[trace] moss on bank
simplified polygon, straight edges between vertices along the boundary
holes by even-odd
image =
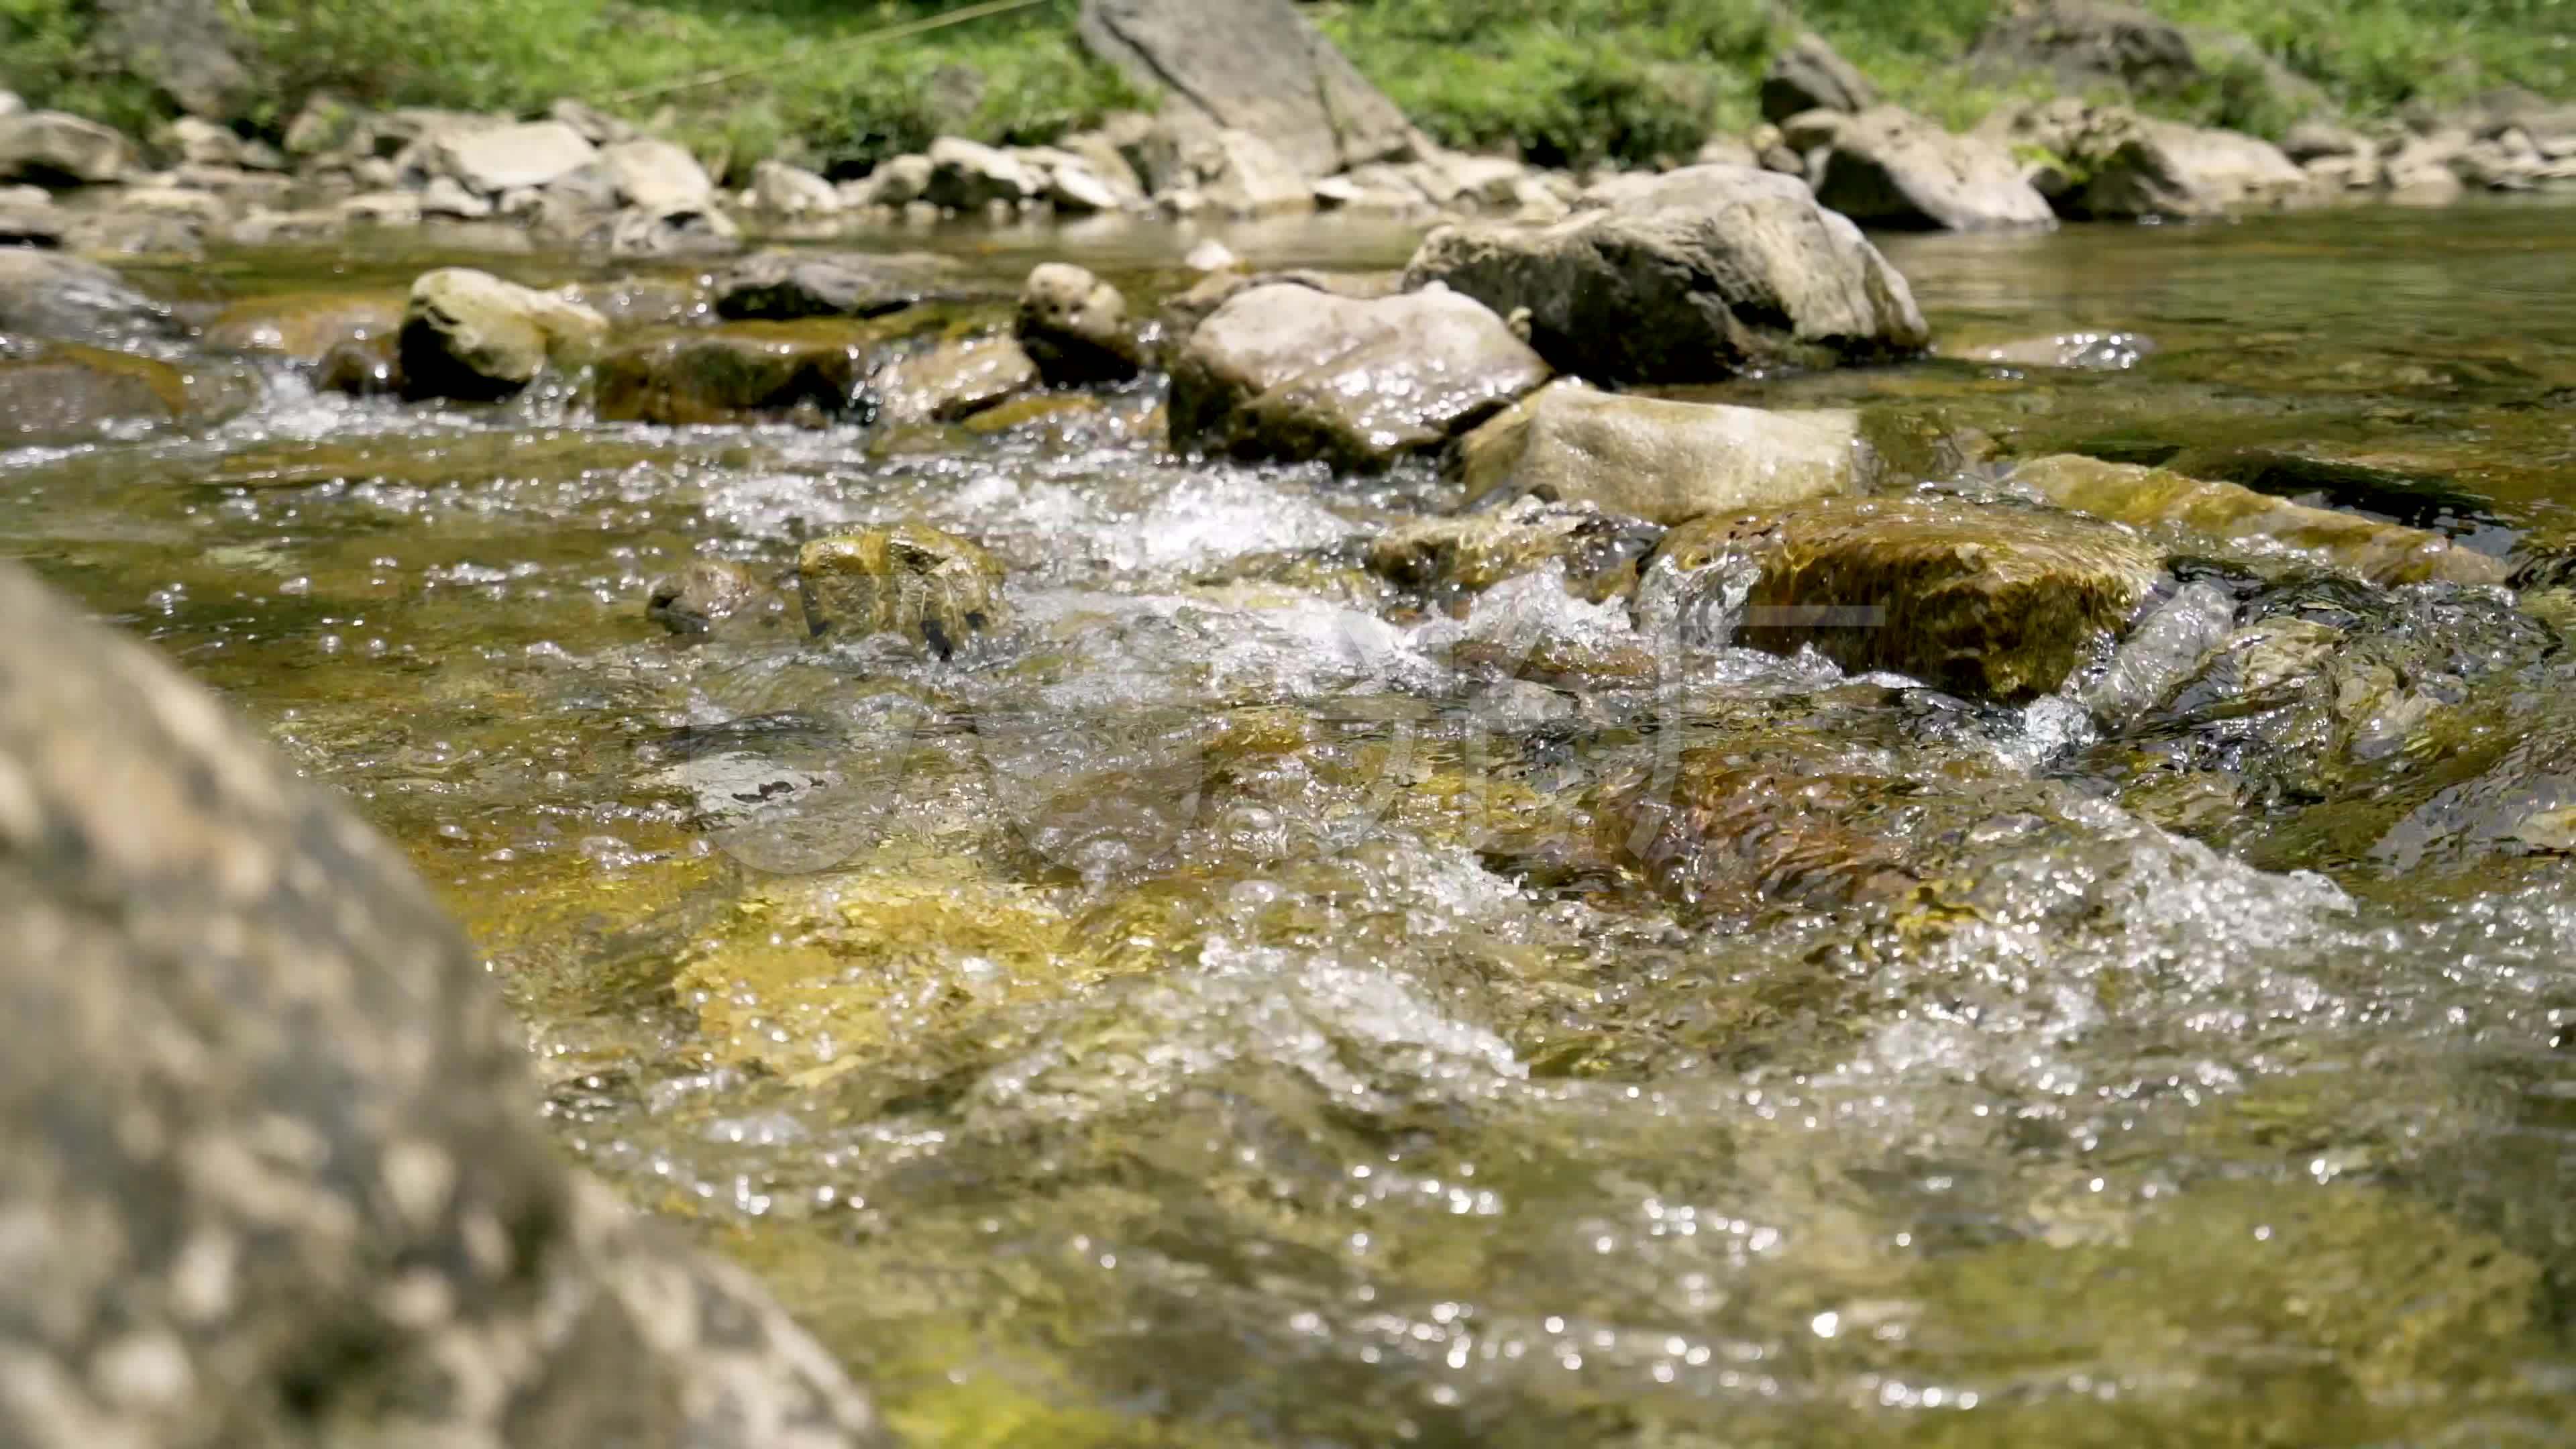
[[[1004,142],[1042,141],[1138,99],[1075,40],[1070,0],[887,44],[846,46],[872,29],[957,8],[951,0],[265,0],[250,22],[273,79],[259,124],[277,129],[311,91],[338,90],[364,102],[535,112],[562,95],[583,98],[645,121],[657,117],[716,164],[738,173],[770,154],[849,174],[945,132]],[[1466,148],[1513,146],[1542,164],[1686,157],[1713,131],[1751,125],[1760,70],[1787,30],[1769,0],[1331,0],[1305,7],[1363,69],[1441,141]],[[2576,0],[2148,0],[2148,7],[2185,24],[2238,31],[2261,49],[2214,63],[2202,85],[2155,108],[2192,119],[2274,132],[2294,118],[2265,72],[2265,57],[2361,118],[2456,102],[2501,85],[2576,95]],[[1795,8],[1902,103],[1962,126],[2001,100],[2047,85],[1976,73],[1960,62],[1975,37],[2011,0],[1805,0]],[[0,81],[29,99],[143,130],[165,109],[145,84],[104,58],[93,42],[95,0],[0,0]],[[619,101],[620,94],[729,66],[766,69],[726,85]]]

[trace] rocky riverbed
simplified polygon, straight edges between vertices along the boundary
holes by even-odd
[[[9,550],[212,685],[404,848],[468,928],[527,1025],[555,1138],[623,1195],[754,1270],[916,1443],[1663,1443],[2413,1439],[2554,1421],[2570,1367],[2562,1116],[2569,959],[2566,593],[2576,356],[2563,211],[2544,202],[2284,215],[2213,227],[1864,237],[1776,175],[1715,166],[1529,226],[984,229],[667,264],[389,246],[107,270],[29,250],[5,306],[29,398],[0,469]]]

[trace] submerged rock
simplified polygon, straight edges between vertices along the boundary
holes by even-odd
[[[1873,460],[1859,438],[1858,415],[1841,411],[1774,411],[1609,394],[1563,379],[1524,399],[1464,437],[1459,453],[1470,498],[1483,499],[1499,493],[1589,504],[1671,526],[1703,515],[1730,514],[1853,491],[1867,480]]]
[[[2051,692],[2125,630],[2159,578],[2161,556],[2124,529],[2070,515],[1928,497],[1826,499],[1770,515],[1707,519],[1673,530],[1656,553],[1655,566],[1685,571],[1731,562],[1754,572],[1738,643],[1788,655],[1810,645],[1846,670],[1895,670],[1964,697],[2017,703]]]
[[[1592,506],[1521,499],[1502,509],[1451,517],[1423,518],[1399,525],[1371,541],[1365,558],[1370,569],[1396,583],[1440,595],[1472,594],[1552,563],[1562,564],[1568,585],[1579,595],[1595,602],[1633,590],[1639,566],[1662,536],[1662,530],[1651,523],[1606,512]]]
[[[1835,130],[1816,190],[1818,203],[1859,222],[1967,231],[2052,226],[2056,220],[2048,201],[2024,177],[2023,170],[2006,148],[1983,138],[1952,135],[1934,122],[1891,106],[1880,106],[1846,118]]]
[[[920,252],[888,254],[771,252],[749,257],[715,279],[712,290],[716,312],[725,318],[783,320],[828,316],[874,317],[961,292],[956,261]]]
[[[470,269],[450,268],[424,274],[413,285],[398,343],[406,395],[489,402],[516,395],[551,362],[585,360],[608,331],[605,319],[587,306]]]
[[[700,557],[650,584],[647,600],[646,616],[678,637],[705,635],[728,623],[739,622],[762,628],[778,625],[785,616],[785,597],[742,565]]]
[[[230,304],[206,328],[203,341],[210,347],[243,352],[274,353],[314,363],[342,344],[390,339],[398,333],[404,317],[405,301],[399,294],[310,293],[250,299]]]
[[[2437,580],[2470,584],[2501,584],[2509,571],[2504,561],[2458,547],[2439,534],[2293,502],[2232,483],[2200,480],[2174,472],[2061,454],[2022,463],[2011,478],[2061,507],[2141,528],[2165,524],[2208,539],[2290,551],[2384,587]]]
[[[1556,368],[1605,382],[1677,383],[1722,380],[1749,368],[1781,364],[1820,365],[1910,356],[1926,347],[1930,335],[1905,281],[1848,219],[1821,207],[1803,181],[1731,166],[1694,166],[1622,193],[1615,203],[1542,228],[1484,225],[1443,228],[1427,239],[1407,269],[1407,286],[1441,282],[1505,315],[1527,314],[1531,344]]]
[[[187,410],[187,383],[177,368],[151,358],[64,342],[27,348],[14,355],[0,355],[0,437],[12,442],[60,442],[91,437],[120,428],[172,423]]]
[[[9,1273],[0,1279],[0,1349],[13,1388],[0,1396],[0,1441],[28,1449],[322,1443],[630,1444],[661,1449],[853,1448],[887,1442],[869,1403],[748,1278],[636,1222],[565,1164],[543,1131],[515,1022],[469,947],[393,849],[281,764],[211,698],[140,648],[90,624],[13,566],[0,566],[0,606],[17,625],[0,645],[0,901],[16,945],[0,957],[0,1005],[14,1021],[45,1024],[0,1051],[0,1220],[9,1223]]]
[[[859,406],[866,370],[864,346],[854,337],[782,335],[723,331],[686,334],[635,343],[606,354],[598,364],[595,407],[602,421],[632,421],[681,426],[744,422],[809,412],[819,418],[841,417]]]
[[[1142,346],[1120,291],[1079,266],[1051,262],[1032,270],[1019,298],[1015,334],[1050,386],[1078,386],[1126,382],[1137,376],[1142,366]]]
[[[817,539],[800,550],[796,574],[810,633],[855,638],[896,633],[943,659],[1007,620],[1001,594],[1004,566],[986,550],[964,538],[918,523]]]
[[[1548,365],[1486,307],[1439,286],[1378,301],[1354,301],[1294,285],[1250,288],[1232,298],[1194,332],[1174,367],[1170,403],[1174,444],[1281,460],[1325,459],[1342,468],[1371,469],[1431,448],[1547,380]]]
[[[173,327],[170,309],[131,286],[114,272],[91,261],[27,247],[0,248],[0,331],[103,345],[166,333]]]
[[[1922,884],[1899,847],[1870,817],[1892,813],[1906,795],[1889,780],[1834,769],[1825,761],[1798,758],[1795,751],[1709,748],[1685,751],[1670,769],[1610,788],[1597,815],[1603,853],[1634,865],[1659,891],[1687,908],[1741,913],[1769,900],[1819,910],[1900,901]]]

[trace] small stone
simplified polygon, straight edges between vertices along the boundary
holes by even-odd
[[[884,422],[960,422],[1037,386],[1041,380],[1038,367],[1019,343],[1008,337],[982,337],[946,341],[900,360],[880,372],[872,381],[883,407]]]
[[[784,614],[784,599],[743,565],[699,557],[649,587],[646,616],[679,637],[702,636],[729,622],[747,622],[762,626],[775,624]]]
[[[1033,270],[1021,291],[1015,333],[1049,384],[1059,386],[1114,384],[1133,379],[1142,370],[1142,346],[1127,316],[1125,299],[1119,291],[1083,268],[1063,263],[1047,263]]]

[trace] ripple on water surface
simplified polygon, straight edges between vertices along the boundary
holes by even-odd
[[[2437,587],[2372,597],[2221,572],[2168,589],[2127,650],[2059,696],[2004,710],[1729,644],[1744,594],[1722,578],[1648,580],[1643,608],[1584,603],[1542,571],[1444,613],[1367,573],[1364,544],[1390,521],[1456,505],[1446,484],[1177,462],[1131,440],[1154,396],[1082,437],[597,427],[563,395],[496,416],[322,400],[281,371],[250,410],[199,432],[7,456],[14,549],[175,653],[402,841],[475,931],[532,1023],[564,1141],[640,1201],[694,1223],[771,1278],[923,1443],[1488,1445],[2545,1443],[2573,1394],[2575,901],[2566,890],[2576,685],[2546,602]],[[2502,209],[1892,243],[1942,330],[1944,358],[1913,368],[1740,383],[1734,399],[1931,407],[2016,449],[2205,463],[2500,547],[2567,528],[2576,337],[2564,212]],[[642,618],[647,581],[703,551],[775,578],[817,532],[911,519],[976,536],[1011,567],[1009,628],[947,662],[770,626],[674,645]],[[2118,334],[2121,365],[2057,368],[2057,338]],[[2246,708],[2257,654],[2331,638]]]

